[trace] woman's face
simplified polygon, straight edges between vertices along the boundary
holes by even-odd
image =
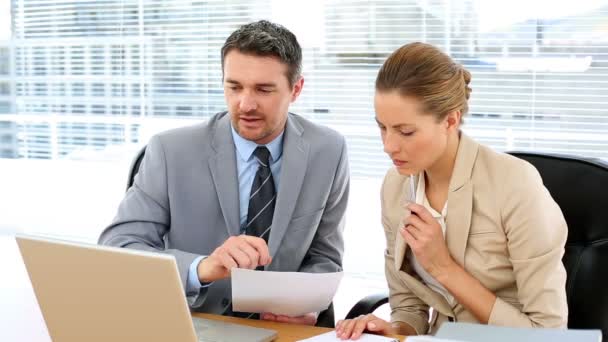
[[[380,129],[384,150],[391,159],[400,174],[405,175],[417,174],[423,170],[430,169],[445,153],[448,143],[449,132],[455,128],[450,119],[452,113],[439,121],[436,116],[423,112],[421,102],[415,98],[400,95],[398,91],[381,92],[377,91],[375,95],[374,103],[376,115],[376,120]]]

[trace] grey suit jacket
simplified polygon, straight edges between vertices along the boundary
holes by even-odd
[[[155,136],[149,141],[144,159],[134,184],[125,196],[111,225],[99,237],[100,244],[169,253],[175,256],[182,283],[185,287],[190,264],[200,255],[209,255],[229,237],[240,234],[238,184],[235,148],[231,134],[229,115],[225,112],[217,114],[202,124],[168,131]],[[273,261],[265,269],[275,271],[294,271],[318,273],[341,271],[343,251],[343,219],[349,191],[349,176],[346,145],[343,137],[331,129],[317,125],[297,115],[289,113],[283,143],[283,160],[275,210],[268,245]],[[220,314],[230,314],[231,291],[230,278],[213,283],[190,304],[198,311]]]

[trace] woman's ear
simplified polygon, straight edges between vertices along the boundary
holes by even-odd
[[[458,111],[453,111],[447,114],[446,121],[445,120],[447,127],[445,127],[449,130],[458,130],[460,125],[462,115],[460,110],[456,110]]]

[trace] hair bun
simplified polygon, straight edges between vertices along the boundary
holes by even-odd
[[[472,91],[472,89],[469,85],[472,77],[470,72],[463,67],[461,66],[460,68],[464,82],[465,82],[465,94],[467,101],[470,97],[470,95]]]

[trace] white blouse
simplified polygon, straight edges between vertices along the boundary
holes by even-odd
[[[423,170],[417,178],[418,182],[416,190],[415,202],[425,207],[440,224],[444,237],[446,233],[446,226],[445,219],[447,215],[447,200],[444,206],[441,213],[439,213],[434,209],[431,206],[426,195],[425,186],[425,174]],[[415,271],[420,277],[424,283],[426,285],[436,292],[444,296],[450,305],[454,305],[454,299],[445,288],[420,265],[410,247],[407,251],[410,264]]]

